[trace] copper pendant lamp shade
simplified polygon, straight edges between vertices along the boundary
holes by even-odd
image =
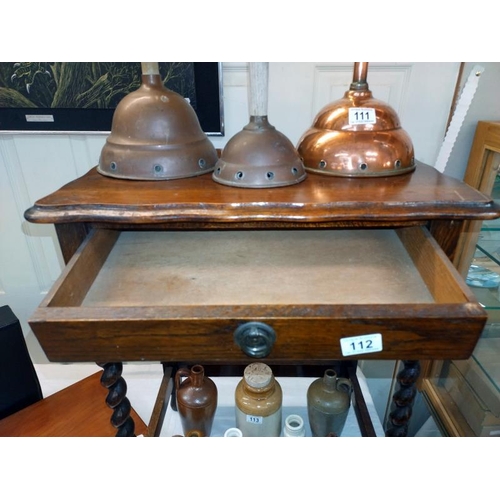
[[[119,103],[113,115],[112,129],[102,150],[97,169],[99,173],[111,177],[135,180],[166,180],[196,176],[212,171],[218,158],[215,148],[202,130],[197,116],[193,108],[181,95],[168,89],[163,85],[158,68],[158,63],[142,63],[142,83],[139,89],[125,96]]]
[[[353,177],[376,177],[397,175],[410,172],[415,169],[414,148],[410,137],[401,127],[397,114],[389,105],[373,97],[367,82],[368,63],[355,63],[353,81],[344,97],[324,107],[316,116],[312,127],[305,132],[299,141],[297,149],[303,160],[306,170],[317,173],[327,175]]]
[[[268,71],[269,63],[249,63],[250,83],[250,122],[229,140],[224,149],[212,175],[213,180],[218,183],[234,187],[247,188],[268,188],[292,185],[300,182],[306,178],[306,171],[295,147],[288,138],[269,123],[267,115]]]

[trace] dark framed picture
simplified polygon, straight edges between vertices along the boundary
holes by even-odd
[[[141,81],[141,63],[117,62],[16,63],[2,62],[0,66],[0,132],[25,133],[110,133],[114,109],[123,97],[139,88]],[[222,85],[222,64],[215,62],[166,62],[158,64],[164,85],[189,100],[197,115],[203,130],[207,135],[224,136]]]

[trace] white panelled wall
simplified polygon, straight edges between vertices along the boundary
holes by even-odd
[[[35,225],[24,221],[23,212],[36,201],[84,173],[97,164],[106,135],[38,134],[0,134],[0,305],[9,304],[21,321],[26,336],[29,331],[27,320],[61,271],[63,265],[53,227],[49,225]],[[368,82],[375,97],[392,105],[400,117],[403,128],[412,136],[418,160],[432,164],[436,157],[443,138],[458,75],[459,63],[429,63],[396,62],[392,63],[369,63]],[[270,63],[269,92],[269,121],[295,144],[310,125],[318,110],[344,94],[352,80],[353,63],[305,63]],[[223,63],[223,76],[225,137],[210,137],[215,146],[220,148],[248,122],[247,63]]]

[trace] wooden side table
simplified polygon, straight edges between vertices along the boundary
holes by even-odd
[[[470,356],[486,320],[486,314],[451,263],[464,221],[499,218],[500,208],[488,196],[419,162],[414,173],[385,178],[355,179],[312,175],[296,186],[267,189],[238,189],[214,183],[210,175],[171,181],[128,181],[104,177],[94,169],[34,204],[24,215],[30,223],[54,223],[67,267],[29,322],[49,360],[69,362],[92,361],[112,367],[126,361],[158,361],[165,364],[164,390],[171,385],[170,377],[179,363],[198,363],[224,369],[245,365],[258,359],[278,368],[322,367],[340,362],[341,368],[352,372],[358,359],[401,359],[405,360],[388,435],[405,435],[415,391],[420,359],[464,359]],[[160,423],[166,397],[161,396],[154,416],[155,425]]]
[[[110,410],[99,402],[108,395],[106,389],[99,384],[102,372],[97,372],[72,385],[33,404],[5,418],[0,420],[0,437],[112,437],[117,430],[109,423]],[[147,433],[147,427],[133,407],[130,412],[134,422],[135,435],[139,435]],[[93,401],[88,401],[89,396]]]

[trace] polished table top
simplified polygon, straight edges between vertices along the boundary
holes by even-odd
[[[88,366],[90,373],[97,372],[73,383],[68,385],[66,380],[68,369],[70,379],[74,377],[78,378],[78,369],[71,373],[72,367],[66,366],[67,370],[59,370],[59,379],[56,383],[57,390],[51,394],[47,391],[46,380],[41,376],[41,369],[37,370],[44,395],[43,399],[5,418],[0,420],[0,437],[115,437],[117,430],[111,423],[112,410],[103,403],[108,391],[100,384],[101,370]],[[135,424],[135,434],[147,434],[147,426],[132,407],[131,414]]]
[[[213,181],[210,174],[184,179],[165,181],[131,181],[105,177],[93,168],[86,174],[36,202],[25,214],[27,221],[38,223],[99,222],[103,223],[200,225],[204,224],[211,228],[223,225],[249,227],[280,226],[295,227],[305,224],[314,225],[351,224],[359,220],[365,225],[373,224],[380,225],[413,223],[431,219],[492,219],[500,216],[500,208],[488,197],[463,182],[442,174],[432,167],[417,162],[415,172],[392,177],[360,178],[331,177],[310,173],[306,180],[297,185],[268,189],[242,189],[221,185]]]

